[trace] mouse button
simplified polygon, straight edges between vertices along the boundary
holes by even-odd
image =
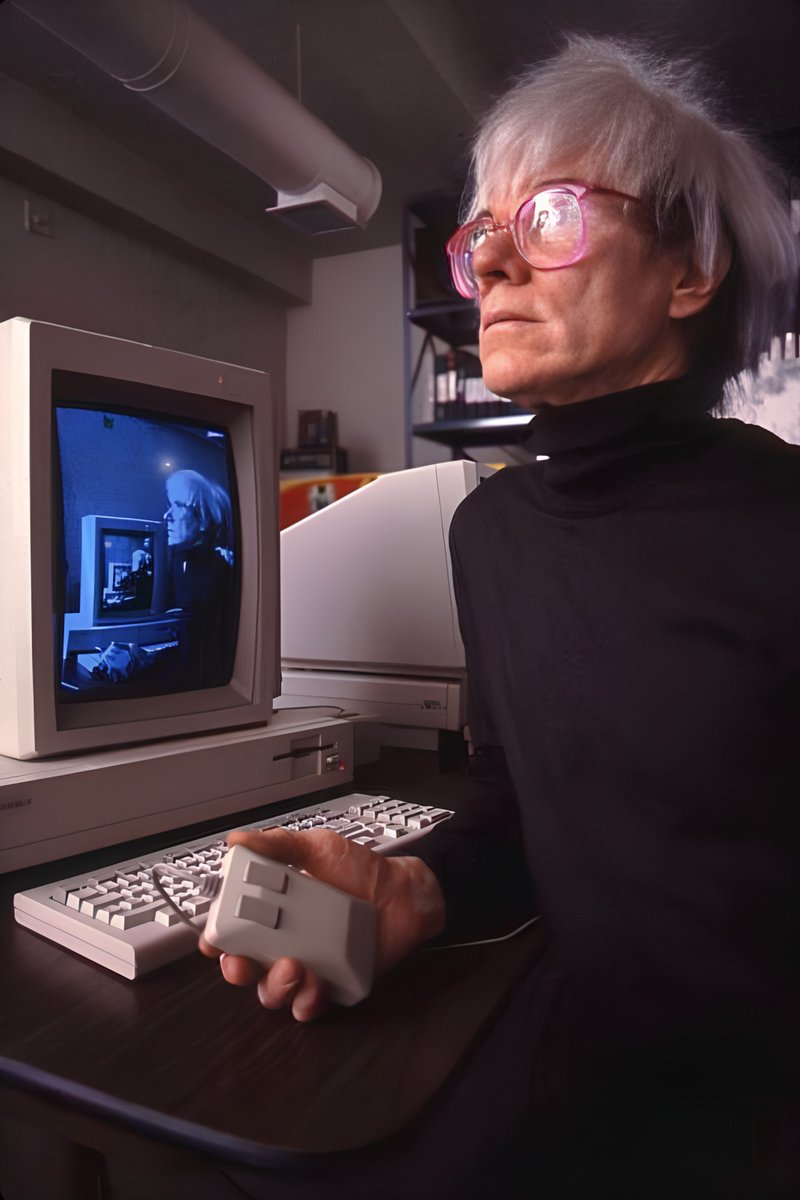
[[[273,892],[282,893],[286,891],[287,883],[287,872],[285,866],[265,859],[251,859],[246,865],[243,877],[245,883],[264,888]]]
[[[237,898],[233,915],[239,919],[251,921],[271,929],[277,928],[281,910],[279,906],[247,894],[243,894]]]

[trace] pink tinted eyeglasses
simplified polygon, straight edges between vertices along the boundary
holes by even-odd
[[[583,257],[586,251],[586,217],[582,202],[590,193],[607,194],[638,202],[638,198],[613,189],[575,183],[550,185],[524,200],[508,223],[498,223],[489,215],[483,215],[462,225],[449,240],[446,247],[453,283],[461,296],[476,300],[479,292],[473,257],[488,236],[501,232],[510,232],[517,251],[528,264],[538,270],[552,270],[572,265]]]

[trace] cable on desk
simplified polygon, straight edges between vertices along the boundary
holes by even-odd
[[[420,948],[428,952],[472,947],[477,946],[497,944],[512,939],[542,919],[540,914],[529,919],[506,934],[491,938],[447,944],[440,946],[429,946]]]

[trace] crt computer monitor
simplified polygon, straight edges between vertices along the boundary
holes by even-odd
[[[0,600],[0,754],[18,758],[40,757],[267,722],[279,687],[278,630],[279,620],[275,453],[267,378],[262,372],[86,332],[17,318],[0,324],[0,532],[4,578]]]

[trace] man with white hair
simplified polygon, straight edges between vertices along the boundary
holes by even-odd
[[[711,415],[792,317],[798,274],[798,244],[765,160],[744,136],[718,123],[692,69],[619,42],[573,36],[556,58],[532,68],[491,111],[477,136],[465,223],[447,245],[454,284],[480,307],[480,353],[487,386],[536,413],[527,443],[535,461],[497,473],[466,499],[453,520],[450,546],[468,665],[474,787],[506,838],[516,833],[550,934],[547,969],[562,979],[532,1067],[540,1116],[567,1104],[574,1157],[585,1155],[603,1102],[629,1125],[628,1162],[605,1162],[609,1175],[575,1180],[575,1196],[789,1196],[783,1176],[771,1191],[731,1174],[703,1121],[695,1148],[686,1120],[688,1095],[747,1147],[754,1113],[741,1098],[779,1095],[778,1065],[798,966],[798,729],[800,725],[800,464],[797,450],[763,431]],[[377,859],[359,847],[336,848],[333,835],[272,832],[231,835],[268,856],[288,861],[378,904],[380,966],[387,967],[458,919],[478,883],[452,848],[470,836],[463,828],[437,830],[418,858]],[[302,964],[282,959],[268,971],[227,955],[222,970],[233,984],[255,984],[265,1007],[291,1006],[297,1020],[309,1020],[325,1007],[324,989]],[[656,1165],[671,1139],[651,1126],[674,1119],[676,1156]],[[548,1045],[570,1042],[572,1065],[558,1056],[547,1079]],[[474,821],[478,860],[494,835]]]
[[[188,632],[184,652],[193,685],[203,687],[220,686],[229,682],[233,666],[236,636],[235,576],[232,568],[234,537],[230,500],[224,489],[195,470],[181,469],[172,473],[166,481],[167,506],[164,516],[169,553],[169,610],[179,611],[186,616]]]

